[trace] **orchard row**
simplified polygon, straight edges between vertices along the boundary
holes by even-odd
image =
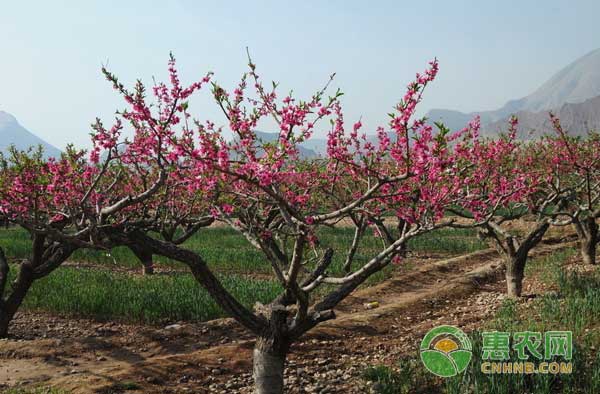
[[[438,64],[436,60],[408,86],[405,95],[393,108],[388,126],[376,128],[376,139],[366,137],[361,121],[346,125],[339,91],[329,93],[329,84],[306,100],[278,93],[276,84],[264,85],[250,58],[247,72],[231,92],[222,87],[208,74],[189,86],[182,86],[171,56],[168,83],[156,83],[149,93],[139,80],[131,90],[106,69],[101,70],[126,104],[109,128],[98,119],[93,125],[92,149],[88,152],[69,147],[60,159],[44,159],[41,152],[12,152],[3,159],[0,177],[0,213],[6,222],[22,227],[31,234],[31,256],[19,266],[15,281],[7,284],[10,265],[0,252],[0,336],[7,336],[9,324],[33,283],[55,270],[77,250],[128,247],[148,267],[154,254],[183,263],[219,306],[257,337],[254,353],[254,376],[257,393],[282,393],[284,360],[291,344],[321,322],[334,318],[336,306],[371,276],[403,258],[409,240],[443,227],[474,228],[497,245],[506,260],[507,294],[520,297],[527,256],[551,226],[575,225],[585,263],[595,263],[600,207],[600,136],[591,132],[584,138],[571,137],[554,116],[549,115],[556,133],[528,143],[517,140],[517,119],[508,123],[506,133],[494,139],[481,138],[478,118],[456,132],[413,117],[425,89],[437,76]],[[242,235],[263,254],[282,290],[270,304],[247,308],[224,287],[200,251],[188,250],[181,244],[214,221],[222,222]],[[207,88],[228,121],[226,126],[192,118],[189,99]],[[342,224],[352,226],[354,234],[343,253],[343,270],[329,271],[335,251],[318,230]],[[302,158],[300,146],[315,134],[327,134],[327,153],[315,159]],[[381,240],[380,247],[365,261],[355,260],[362,238],[373,233]],[[261,141],[254,130],[265,124],[274,126],[279,136],[272,142]],[[526,216],[532,225],[517,234],[508,230],[505,224]]]

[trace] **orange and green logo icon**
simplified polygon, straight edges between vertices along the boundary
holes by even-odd
[[[443,325],[434,328],[427,333],[421,342],[420,353],[422,361],[426,368],[435,375],[442,377],[452,377],[464,371],[467,367],[472,357],[472,346],[470,340],[463,331],[453,326]]]

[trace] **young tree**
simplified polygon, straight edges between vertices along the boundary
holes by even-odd
[[[561,184],[554,182],[555,178],[549,173],[547,163],[553,159],[545,141],[521,143],[516,140],[517,118],[512,118],[510,122],[509,133],[492,142],[485,144],[478,144],[463,158],[472,163],[469,173],[464,174],[465,199],[470,201],[459,209],[451,209],[455,214],[471,220],[480,220],[479,235],[491,242],[505,258],[505,271],[507,286],[507,294],[511,297],[521,297],[525,266],[529,252],[539,243],[550,226],[559,220],[568,197],[568,190]],[[530,223],[515,229],[509,226],[526,217],[535,219]]]
[[[197,214],[196,208],[200,206],[195,200],[185,201],[184,209],[175,216],[169,214],[182,206],[178,198],[186,198],[186,193],[194,192],[194,198],[201,198],[196,187],[190,187],[189,178],[201,183],[195,169],[182,169],[179,159],[181,146],[190,135],[175,136],[172,128],[181,120],[175,115],[183,111],[181,101],[208,81],[208,77],[176,92],[177,101],[161,103],[159,119],[150,118],[150,109],[139,107],[139,97],[144,95],[143,85],[138,84],[135,93],[130,94],[120,85],[116,85],[123,93],[130,109],[119,114],[113,127],[107,130],[99,119],[93,125],[93,148],[87,158],[85,152],[70,148],[58,159],[43,160],[41,152],[20,152],[13,150],[7,159],[3,158],[0,176],[0,213],[8,222],[21,226],[31,234],[32,250],[30,258],[19,266],[19,272],[11,286],[8,281],[10,267],[4,253],[0,253],[0,337],[7,335],[9,324],[34,281],[47,275],[60,266],[77,248],[93,248],[106,250],[121,245],[132,245],[118,240],[115,236],[125,224],[130,224],[133,219],[139,231],[159,231],[175,243],[183,240],[208,221]],[[133,127],[133,139],[122,138],[122,118],[130,121]],[[165,93],[158,87],[154,92],[157,96]],[[176,232],[183,226],[187,232]]]
[[[31,255],[19,265],[19,271],[13,282],[9,283],[10,265],[2,249],[0,249],[0,337],[7,337],[9,324],[20,306],[33,282],[48,275],[68,258],[79,246],[78,241],[65,239],[58,242],[54,235],[61,232],[68,226],[63,213],[67,211],[73,198],[81,191],[78,184],[85,184],[89,174],[79,170],[81,154],[69,149],[59,161],[43,161],[41,150],[29,152],[20,152],[12,148],[7,159],[2,158],[2,166],[0,176],[0,212],[8,223],[16,223],[28,231],[31,237]],[[65,191],[70,187],[71,194]]]
[[[590,131],[585,138],[570,136],[563,128],[560,121],[554,114],[550,113],[550,118],[556,133],[554,138],[547,137],[547,144],[551,152],[551,158],[548,162],[551,167],[549,176],[555,179],[556,186],[570,191],[568,202],[563,212],[563,224],[571,223],[575,227],[579,240],[582,259],[587,264],[596,264],[596,250],[599,239],[599,227],[597,221],[600,216],[600,134]]]

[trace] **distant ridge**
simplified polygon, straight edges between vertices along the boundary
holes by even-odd
[[[577,136],[585,135],[589,130],[600,131],[600,96],[578,103],[568,103],[553,111],[559,117],[562,126],[570,135]],[[539,112],[521,111],[516,113],[519,123],[517,128],[519,137],[523,139],[530,139],[538,137],[544,134],[554,133],[548,111],[544,110]],[[484,134],[492,136],[507,130],[508,122],[507,118],[485,125]]]
[[[558,72],[531,94],[525,97],[507,102],[504,106],[496,110],[465,113],[459,111],[444,109],[433,109],[426,114],[430,121],[441,121],[452,130],[457,130],[465,127],[466,123],[476,115],[480,115],[483,128],[509,117],[513,114],[519,113],[523,116],[527,112],[533,113],[542,111],[557,110],[566,104],[576,104],[600,96],[600,49],[596,49],[573,62]],[[490,130],[496,129],[494,125]]]
[[[299,153],[302,158],[309,159],[319,157],[323,157],[327,155],[327,138],[312,137],[299,145]],[[276,141],[279,135],[279,133],[259,131],[255,131],[257,138],[264,142],[269,142]],[[371,134],[366,134],[366,141],[377,147],[379,145],[379,141],[377,135]],[[392,131],[387,133],[391,141],[396,141],[396,135]]]
[[[0,111],[0,152],[6,153],[10,145],[14,145],[18,150],[26,150],[31,147],[36,147],[39,145],[43,146],[44,157],[59,157],[61,153],[60,150],[46,142],[29,131],[19,124],[16,118],[12,115],[4,111]]]
[[[267,143],[277,141],[279,136],[279,133],[274,133],[259,131],[254,130],[255,134],[257,138],[263,142]],[[314,150],[306,146],[299,146],[299,153],[302,158],[314,158],[318,156],[318,153]]]

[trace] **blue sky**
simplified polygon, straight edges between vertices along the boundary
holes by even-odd
[[[420,114],[433,107],[472,111],[498,108],[508,100],[529,94],[559,69],[600,45],[600,2],[594,1],[411,1],[246,1],[206,2],[186,0],[172,1],[1,1],[0,6],[0,109],[12,113],[25,127],[61,149],[69,142],[81,147],[89,147],[89,125],[97,115],[109,122],[115,109],[124,107],[100,73],[103,62],[127,83],[139,78],[151,84],[152,77],[164,78],[169,50],[176,54],[183,81],[195,80],[209,70],[214,71],[216,80],[228,87],[233,86],[245,70],[247,45],[264,78],[279,81],[284,91],[292,89],[299,95],[308,95],[320,87],[332,72],[337,72],[335,85],[345,92],[346,120],[351,121],[361,116],[365,125],[370,129],[385,122],[386,114],[402,94],[406,84],[435,56],[440,60],[440,78],[428,89]],[[201,119],[223,120],[205,92],[191,103],[194,115]]]

